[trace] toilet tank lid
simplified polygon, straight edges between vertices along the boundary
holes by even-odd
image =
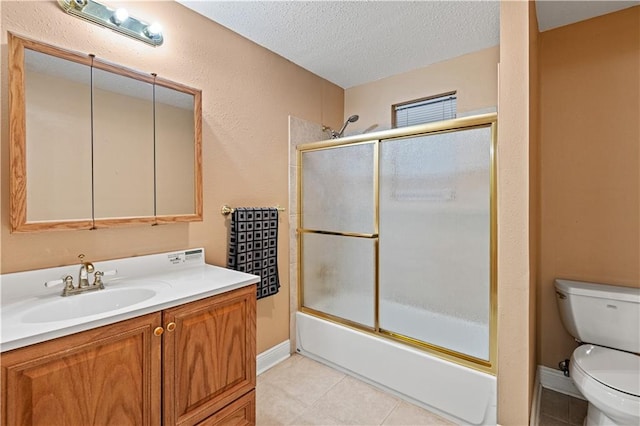
[[[640,303],[640,288],[617,286],[610,285],[561,279],[555,279],[555,285],[556,289],[564,293],[585,296],[603,298]]]
[[[584,372],[606,386],[634,396],[640,396],[640,356],[635,354],[589,344],[578,347],[573,354],[573,360]]]

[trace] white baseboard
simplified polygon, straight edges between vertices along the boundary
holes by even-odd
[[[584,397],[576,387],[570,377],[565,377],[562,371],[539,365],[538,368],[538,373],[542,387],[578,398],[585,399]]]
[[[257,356],[257,374],[259,375],[264,372],[273,367],[279,363],[287,359],[290,355],[290,341],[286,340],[277,345],[273,347],[268,349]]]

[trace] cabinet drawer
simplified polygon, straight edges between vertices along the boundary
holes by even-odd
[[[248,393],[210,417],[198,424],[198,426],[251,426],[256,424],[255,390]]]

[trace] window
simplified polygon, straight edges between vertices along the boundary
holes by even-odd
[[[409,126],[450,119],[456,118],[457,104],[456,91],[447,93],[392,105],[392,128]]]

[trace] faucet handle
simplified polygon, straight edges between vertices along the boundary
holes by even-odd
[[[94,276],[94,280],[93,285],[96,286],[96,285],[102,288],[103,290],[104,286],[104,283],[102,282],[102,278],[106,276],[109,276],[116,275],[118,271],[116,269],[112,270],[109,270],[104,272],[100,271],[95,271]]]
[[[117,275],[118,271],[117,269],[112,269],[114,270],[110,270],[102,272],[102,276],[107,277],[105,276],[110,276]]]
[[[104,283],[102,282],[102,278],[104,274],[104,273],[100,271],[96,271],[94,274],[94,279],[93,286],[99,286],[102,290],[104,287]]]
[[[48,281],[44,283],[45,287],[49,288],[64,284],[66,289],[73,289],[73,279],[71,275],[67,275],[67,276],[57,280]]]
[[[71,278],[71,282],[72,281],[72,277],[69,275],[66,276],[56,280],[46,281],[44,284],[45,287],[50,288],[66,283],[67,278]]]
[[[64,279],[62,278],[56,280],[46,281],[44,284],[44,286],[48,288],[54,287],[60,285],[64,283]]]
[[[65,287],[64,292],[66,292],[74,289],[73,283],[73,279],[71,275],[67,275],[66,277],[65,275],[64,281]]]

